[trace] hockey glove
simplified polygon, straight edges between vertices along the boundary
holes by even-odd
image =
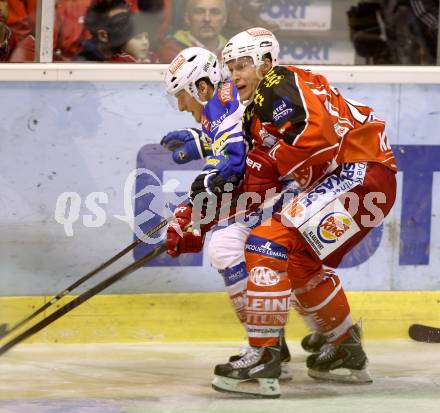
[[[190,197],[192,201],[199,194],[204,192],[218,196],[225,192],[225,185],[228,183],[233,185],[228,189],[228,192],[235,188],[238,184],[240,180],[232,169],[226,158],[222,155],[213,156],[208,159],[201,173],[196,178],[191,186]]]
[[[210,195],[219,195],[223,192],[225,183],[226,183],[224,179],[217,170],[211,170],[209,171],[205,171],[198,175],[192,184],[190,194],[190,199],[193,201],[195,197],[201,193],[206,192]]]
[[[162,139],[160,143],[163,147],[173,152],[173,160],[178,164],[183,164],[198,159],[204,158],[209,150],[210,149],[202,138],[202,133],[199,129],[192,128],[177,130],[170,132],[165,136]]]
[[[279,180],[279,176],[275,162],[268,154],[270,148],[260,145],[248,152],[246,160],[246,168],[244,180],[244,192],[254,192],[259,194],[264,201],[265,192],[273,188],[278,192],[282,189],[282,185]]]
[[[167,246],[167,254],[173,257],[177,257],[182,253],[194,253],[202,251],[205,236],[205,232],[199,235],[195,235],[192,231],[191,227],[188,227],[191,222],[192,206],[188,204],[180,204],[175,208],[174,215],[174,220],[168,225],[167,232],[167,238],[166,242]]]

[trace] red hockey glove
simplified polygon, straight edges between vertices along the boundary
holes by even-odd
[[[168,225],[167,232],[167,254],[173,257],[177,257],[182,253],[193,253],[202,251],[205,235],[204,233],[198,236],[193,233],[191,228],[187,228],[191,221],[192,210],[192,206],[187,204],[181,204],[176,207],[174,213],[175,219]]]
[[[266,192],[274,187],[278,193],[282,187],[280,180],[275,161],[268,155],[270,148],[261,145],[248,152],[246,160],[246,167],[244,181],[244,192],[254,192],[259,194],[263,201]]]

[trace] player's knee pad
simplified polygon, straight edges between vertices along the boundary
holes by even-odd
[[[337,340],[346,333],[348,329],[352,326],[352,321],[349,306],[339,278],[332,270],[326,270],[312,278],[306,285],[301,288],[294,289],[292,296],[292,305],[301,315],[312,330],[318,331],[326,336],[329,343]]]
[[[211,237],[208,248],[208,254],[213,267],[218,270],[223,270],[227,268],[231,268],[239,264],[244,261],[244,247],[246,239],[250,230],[247,228],[236,225],[232,225],[225,228],[221,229],[214,232]]]
[[[245,323],[246,319],[246,293],[248,277],[248,274],[246,270],[246,265],[244,260],[237,265],[220,270],[219,271],[223,278],[227,292],[231,300],[232,305],[241,323]]]
[[[276,345],[280,334],[280,330],[285,326],[287,322],[290,305],[291,285],[286,273],[282,273],[263,266],[257,266],[250,269],[247,287],[246,318],[249,340],[251,345],[264,346]]]

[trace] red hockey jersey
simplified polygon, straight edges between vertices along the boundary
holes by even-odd
[[[258,143],[263,143],[268,136],[277,137],[277,142],[272,148],[270,155],[276,160],[279,173],[283,176],[296,173],[311,166],[334,162],[338,164],[353,162],[381,162],[393,171],[397,170],[394,156],[384,131],[386,122],[377,118],[373,110],[367,106],[343,97],[336,88],[330,86],[324,76],[294,67],[282,67],[278,66],[271,69],[261,81],[254,96],[253,103],[247,107],[243,119],[244,132]]]

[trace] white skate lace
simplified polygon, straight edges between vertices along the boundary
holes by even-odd
[[[331,344],[324,344],[321,348],[321,349],[320,353],[316,360],[324,361],[328,361],[332,359],[335,355],[337,351],[337,347]]]
[[[245,354],[238,360],[233,362],[231,362],[232,367],[235,368],[246,368],[253,365],[259,361],[263,352],[264,348],[265,347],[247,347],[246,350]]]
[[[253,349],[251,348],[253,347],[246,345],[240,347],[239,356],[241,358],[247,354],[247,353]]]

